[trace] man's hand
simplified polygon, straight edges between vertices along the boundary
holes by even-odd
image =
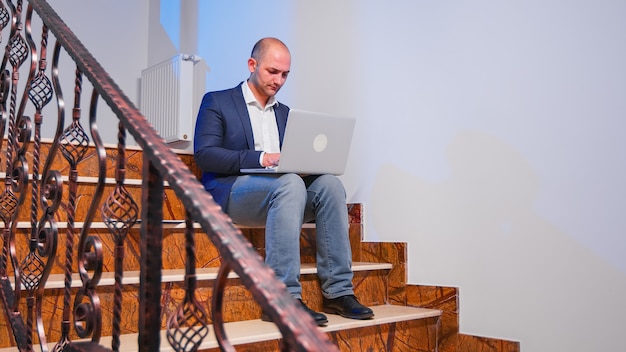
[[[263,157],[263,162],[262,166],[265,167],[274,167],[278,165],[280,158],[280,153],[265,153]]]

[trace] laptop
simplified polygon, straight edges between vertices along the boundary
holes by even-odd
[[[293,109],[289,113],[281,151],[279,166],[268,168],[241,169],[240,173],[293,173],[313,175],[322,174],[340,175],[344,173],[351,143],[355,122],[354,118]]]

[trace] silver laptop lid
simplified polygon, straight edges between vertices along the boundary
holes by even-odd
[[[354,118],[293,109],[289,113],[281,154],[281,158],[278,168],[280,172],[294,172],[306,174],[330,174],[339,175],[344,173],[350,148],[355,122]]]
[[[285,134],[281,150],[280,164],[274,169],[241,169],[242,173],[275,172],[279,173],[320,174],[328,174],[339,175],[344,173],[350,148],[355,122],[354,118],[293,109],[289,113]]]

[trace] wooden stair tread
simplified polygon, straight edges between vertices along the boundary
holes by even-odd
[[[391,305],[380,305],[371,307],[375,314],[374,319],[364,320],[356,320],[344,318],[333,314],[327,314],[329,325],[319,328],[325,332],[330,332],[385,324],[397,322],[422,319],[441,316],[441,310]],[[282,337],[275,324],[256,319],[229,323],[225,324],[226,333],[231,344],[239,345],[272,340],[278,339]],[[138,334],[125,334],[120,337],[121,346],[120,350],[127,352],[138,351]],[[214,335],[213,327],[209,324],[209,332],[200,346],[199,350],[219,347]],[[174,351],[167,341],[166,330],[161,330],[161,346],[160,351],[164,352]],[[99,343],[104,346],[111,346],[111,336],[103,336]],[[0,352],[14,351],[16,348],[3,348]],[[54,343],[49,343],[50,351],[54,347]]]
[[[396,322],[421,319],[440,316],[442,312],[438,310],[401,306],[385,305],[371,307],[375,315],[374,319],[364,320],[357,320],[344,318],[338,315],[330,314],[326,314],[329,321],[328,325],[319,329],[325,332],[329,332],[386,324]],[[229,323],[225,324],[225,328],[228,339],[234,345],[239,345],[278,339],[282,337],[276,325],[256,319]],[[200,350],[219,347],[217,342],[214,337],[212,325],[210,331],[200,347]],[[174,351],[167,342],[166,331],[161,331],[161,347],[160,351]],[[128,349],[124,348],[125,351],[136,351],[132,349],[132,343],[136,344],[138,334],[131,334]],[[123,341],[121,345],[125,347]]]
[[[96,184],[99,182],[99,178],[96,176],[77,176],[77,183],[85,183]],[[143,183],[143,179],[131,178],[124,179],[124,184],[127,186],[141,186]],[[113,185],[117,184],[117,180],[114,178],[108,178],[104,177],[104,183],[108,185]],[[68,182],[68,175],[61,175],[61,180],[66,183]],[[0,172],[0,178],[6,178],[6,172]],[[168,181],[164,181],[164,186],[168,188],[169,184]],[[29,174],[29,180],[32,180],[32,174]]]
[[[162,220],[164,230],[165,229],[184,229],[186,225],[184,220]],[[99,222],[92,222],[89,229],[108,229],[105,223],[101,221]],[[17,229],[30,229],[32,224],[28,221],[21,221],[16,224]],[[246,226],[237,224],[233,224],[239,229],[258,228],[264,228],[261,226],[257,227],[253,226]],[[59,229],[67,229],[68,222],[57,222],[56,224]],[[84,225],[84,222],[74,222],[74,229],[82,229]],[[315,228],[315,223],[306,223],[302,225],[302,228]],[[136,224],[132,227],[138,229],[141,225],[141,220],[138,220]],[[199,229],[201,228],[198,223],[194,223],[194,228]],[[4,222],[0,221],[0,228],[4,228]]]
[[[354,272],[365,271],[384,270],[388,270],[392,269],[392,265],[388,263],[354,262],[352,268]],[[185,269],[170,269],[168,270],[162,270],[162,282],[184,282]],[[196,274],[197,280],[214,280],[216,279],[219,268],[215,267],[209,268],[196,268]],[[64,274],[51,274],[46,283],[46,289],[64,288]],[[140,275],[140,271],[124,271],[123,284],[139,284]],[[114,272],[103,272],[98,286],[111,286],[115,284]],[[305,263],[301,265],[301,275],[317,274],[317,269],[314,263]],[[81,287],[82,285],[79,274],[75,272],[72,276],[72,287]],[[230,278],[239,278],[236,273],[232,272],[227,276]],[[13,281],[13,276],[9,278]]]

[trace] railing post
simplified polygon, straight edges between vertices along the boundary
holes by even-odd
[[[162,225],[163,213],[163,201],[164,179],[144,153],[143,167],[142,206],[141,215],[141,257],[139,302],[140,306],[139,319],[139,351],[158,351],[160,347],[161,313],[161,279],[162,257],[162,243],[163,229]]]

